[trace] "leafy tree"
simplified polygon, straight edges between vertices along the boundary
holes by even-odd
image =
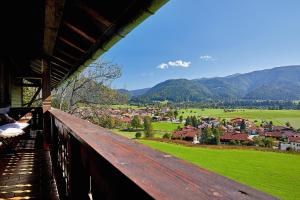
[[[135,115],[132,120],[131,123],[131,127],[136,130],[137,129],[142,126],[141,125],[140,119],[138,115]]]
[[[201,142],[204,144],[212,144],[213,142],[213,134],[211,128],[205,128],[204,130],[203,128],[203,133],[201,137]]]
[[[225,126],[226,126],[227,122],[226,123],[226,119],[222,119],[221,124]]]
[[[269,148],[273,147],[274,143],[274,140],[271,138],[265,138],[262,140],[265,147],[271,147]]]
[[[198,119],[194,116],[191,117],[191,122],[193,127],[198,127],[198,126],[200,123]]]
[[[90,121],[96,124],[97,124],[102,127],[111,129],[115,128],[119,125],[119,121],[116,119],[108,115],[91,115],[93,116],[89,118]]]
[[[145,137],[153,137],[153,130],[151,118],[148,116],[147,115],[144,119],[144,129]]]
[[[213,128],[212,132],[214,137],[214,144],[220,145],[219,144],[221,143],[220,140],[221,133],[219,129],[217,128]]]
[[[190,116],[189,115],[186,119],[185,126],[191,125],[192,127],[192,121]]]
[[[167,133],[166,132],[163,136],[164,139],[171,139],[172,135],[173,134]]]
[[[164,115],[167,117],[173,118],[174,116],[174,115],[173,111],[169,111]]]
[[[178,111],[176,110],[175,109],[174,114],[175,119],[176,119],[178,115]]]
[[[246,124],[244,118],[241,123],[240,128],[241,132],[244,132],[246,129]]]
[[[118,99],[121,98],[119,93],[114,90],[110,89],[108,86],[111,81],[121,76],[121,71],[120,67],[114,64],[108,62],[96,61],[88,66],[83,72],[76,74],[68,79],[52,92],[54,102],[58,102],[54,106],[60,109],[63,109],[69,113],[76,114],[80,115],[82,111],[81,107],[87,107],[92,106],[96,104],[110,104],[114,102],[118,102]]]
[[[179,118],[180,123],[182,123],[183,119],[183,118],[182,114]]]

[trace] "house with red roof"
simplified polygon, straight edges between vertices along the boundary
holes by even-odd
[[[194,141],[196,136],[198,140],[201,134],[201,130],[196,128],[189,125],[185,127],[180,130],[178,130],[173,132],[172,137],[174,139],[183,139],[189,141]]]
[[[286,150],[290,149],[293,150],[300,151],[300,134],[295,135],[290,137],[288,137],[288,142],[286,143],[280,143],[279,148],[281,150]]]
[[[274,138],[278,140],[282,138],[283,136],[281,132],[279,131],[269,131],[265,132],[259,133],[259,136],[268,137]]]
[[[234,133],[229,132],[225,132],[220,138],[221,143],[224,143],[225,144],[231,141],[242,142],[249,142],[253,140],[249,138],[248,134],[243,133],[239,133],[238,131],[238,133],[234,132]]]

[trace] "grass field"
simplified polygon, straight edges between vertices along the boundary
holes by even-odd
[[[177,129],[178,127],[178,126],[182,128],[183,126],[183,124],[179,124],[168,122],[154,122],[152,123],[153,127],[153,130],[164,132],[171,132]]]
[[[300,110],[268,110],[248,109],[244,109],[238,110],[234,112],[224,112],[223,109],[182,109],[184,110],[179,110],[179,116],[181,115],[184,117],[196,115],[194,116],[206,116],[224,118],[228,119],[238,117],[242,117],[253,121],[256,120],[260,121],[263,120],[272,121],[276,125],[284,125],[287,121],[291,123],[292,126],[296,128],[300,128]]]
[[[170,154],[193,163],[197,165],[215,172],[252,187],[280,198],[281,199],[295,200],[300,198],[300,155],[271,152],[267,152],[252,150],[224,149],[200,148],[183,146],[174,144],[170,144],[154,141],[144,140],[140,140],[142,143],[151,147]]]
[[[155,134],[155,137],[160,138],[166,133],[171,132],[177,129],[178,126],[183,127],[183,124],[177,124],[169,122],[153,122],[152,125],[153,125],[153,129]],[[124,136],[131,139],[135,138],[135,136],[136,132],[140,132],[143,133],[143,129],[139,129],[135,131],[128,131],[117,129],[113,129],[113,132]]]

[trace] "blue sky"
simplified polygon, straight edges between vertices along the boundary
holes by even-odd
[[[300,64],[300,0],[170,0],[165,6],[135,29],[100,58],[120,65],[123,73],[122,77],[112,83],[112,88],[138,89],[152,86],[167,79],[184,78],[190,79],[206,77],[224,76],[236,73],[242,73],[280,66]]]

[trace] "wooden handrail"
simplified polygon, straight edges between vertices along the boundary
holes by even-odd
[[[276,199],[276,198],[256,190],[217,174],[156,150],[150,148],[121,136],[115,134],[108,130],[66,113],[58,110],[49,110],[52,123],[52,147],[54,154],[54,160],[60,158],[55,158],[55,155],[59,157],[62,152],[54,149],[59,149],[59,145],[65,144],[63,149],[68,149],[63,155],[70,155],[70,159],[66,163],[70,165],[65,167],[70,175],[66,180],[69,184],[67,188],[66,194],[74,197],[73,191],[84,199],[89,190],[89,177],[92,177],[92,191],[95,192],[94,199],[104,197],[107,199],[129,198],[134,199],[146,199],[150,198],[159,199]],[[63,139],[71,142],[58,142]],[[80,192],[77,190],[81,188]]]

